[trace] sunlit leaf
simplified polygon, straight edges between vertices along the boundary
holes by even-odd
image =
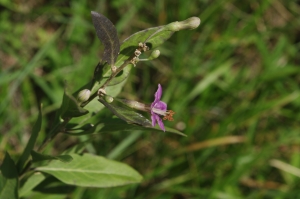
[[[127,165],[123,163],[107,159],[106,158],[89,154],[80,155],[76,154],[69,154],[73,157],[73,161],[69,163],[64,163],[57,161],[52,161],[49,165],[41,167],[36,168],[36,170],[47,173],[54,176],[63,182],[67,184],[86,187],[112,187],[124,185],[133,183],[137,183],[142,180],[142,176],[136,171]]]

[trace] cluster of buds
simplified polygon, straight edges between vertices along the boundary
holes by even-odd
[[[131,62],[135,67],[138,61],[139,61],[139,57],[142,53],[143,52],[144,52],[150,49],[149,48],[145,43],[140,42],[138,45],[138,47],[135,51],[134,54],[134,56],[131,60]]]

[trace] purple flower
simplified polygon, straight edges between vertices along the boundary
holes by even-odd
[[[162,88],[160,84],[158,84],[158,88],[154,96],[156,97],[151,105],[151,112],[152,126],[155,126],[157,121],[160,128],[164,131],[165,131],[165,129],[161,116],[163,116],[163,119],[166,120],[172,121],[173,120],[172,116],[176,113],[171,110],[167,111],[167,105],[165,102],[161,101],[160,101],[162,94]]]

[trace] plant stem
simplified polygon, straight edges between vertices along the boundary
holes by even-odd
[[[41,146],[38,148],[37,152],[42,152],[45,148],[48,143],[55,138],[55,137],[58,133],[63,131],[65,127],[71,119],[72,118],[67,118],[62,122],[64,123],[61,123],[55,126],[52,131],[48,134],[46,138],[43,142]]]

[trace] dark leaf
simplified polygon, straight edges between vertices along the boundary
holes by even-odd
[[[130,109],[125,106],[118,106],[115,102],[111,103],[106,102],[104,99],[100,98],[99,101],[109,109],[117,116],[121,119],[127,122],[127,123],[136,124],[146,127],[151,127],[152,125],[150,121],[142,115]]]
[[[18,174],[16,166],[14,162],[11,158],[9,154],[6,152],[3,162],[0,169],[1,170],[0,179],[0,199],[17,199],[18,197],[18,191],[17,193],[18,187]]]
[[[37,138],[39,133],[41,129],[42,122],[42,118],[41,107],[39,109],[39,114],[36,122],[34,126],[33,127],[31,135],[29,140],[19,160],[17,164],[18,171],[21,172],[24,166],[24,165],[28,159],[30,155],[31,150],[33,149]]]
[[[115,120],[113,122],[109,121],[103,125],[103,121],[101,124],[101,128],[100,132],[109,131],[116,131],[120,130],[124,131],[141,130],[145,130],[152,131],[154,130],[159,131],[163,131],[158,127],[153,127],[151,122],[141,114],[136,112],[131,108],[127,106],[126,106],[121,102],[117,100],[113,100],[113,102],[109,103],[102,98],[98,100],[106,107],[110,110],[117,116],[121,119],[125,121],[126,123]],[[174,133],[179,135],[186,136],[186,135],[174,129],[167,127],[165,127],[166,132]],[[97,127],[95,127],[96,131]]]
[[[37,199],[41,198],[42,199],[49,197],[54,199],[58,198],[60,199],[64,199],[67,197],[64,195],[68,194],[73,193],[75,188],[77,188],[75,186],[71,186],[64,183],[58,180],[58,179],[51,175],[45,174],[47,173],[37,172],[38,173],[45,176],[45,179],[35,187],[34,187],[33,191],[36,193],[37,192],[39,192],[39,194],[44,194],[48,197],[43,197],[43,195],[40,196],[42,197],[37,197]],[[58,197],[57,196],[61,195],[65,196],[62,198]],[[52,198],[51,196],[52,194]]]
[[[74,159],[69,155],[63,155],[55,156],[45,155],[40,153],[34,152],[36,151],[31,151],[32,161],[35,162],[49,160],[59,160],[63,162],[70,162]]]
[[[92,11],[91,10],[92,19],[96,32],[97,35],[100,40],[103,44],[105,48],[104,49],[103,58],[102,56],[103,61],[105,61],[110,65],[114,65],[118,56],[118,54],[120,49],[120,45],[116,29],[110,20],[104,16],[96,12]]]
[[[134,124],[129,124],[123,120],[118,118],[110,118],[112,119],[108,119],[102,120],[97,124],[95,124],[95,128],[91,131],[87,131],[75,132],[68,132],[69,135],[78,136],[85,135],[102,132],[106,132],[125,131],[131,131],[129,132],[136,131],[144,131],[150,132],[157,131],[162,132],[162,130],[157,126],[153,127],[151,126],[145,127],[140,125]],[[165,127],[166,132],[177,134],[182,136],[186,136],[186,135],[175,129],[169,128],[170,127]]]

